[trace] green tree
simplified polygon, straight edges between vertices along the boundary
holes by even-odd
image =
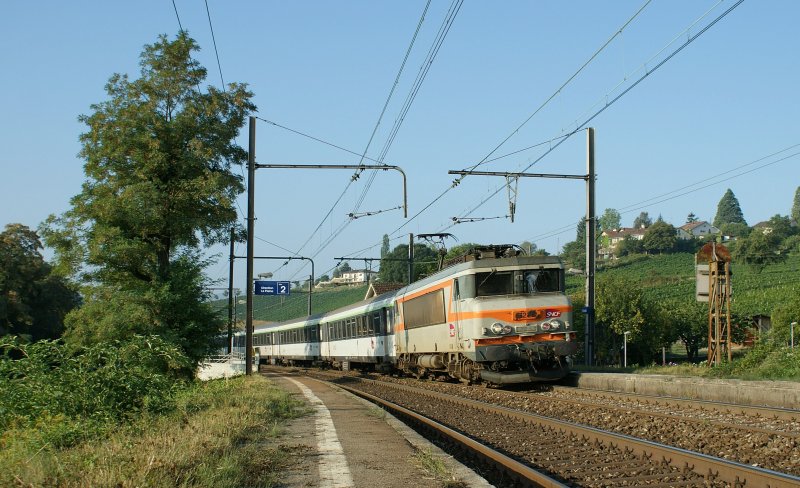
[[[181,345],[192,360],[198,361],[210,350],[221,323],[205,301],[207,294],[203,268],[207,264],[198,253],[200,245],[226,241],[229,230],[236,220],[235,196],[244,190],[241,179],[230,166],[243,164],[248,154],[234,142],[248,114],[256,108],[250,101],[252,95],[243,84],[231,84],[223,91],[210,87],[200,90],[207,72],[191,55],[199,46],[182,31],[173,42],[162,35],[156,43],[145,46],[140,58],[141,76],[131,82],[126,75],[113,74],[105,88],[110,99],[92,106],[93,114],[79,117],[89,128],[81,137],[86,179],[81,192],[72,199],[72,208],[61,217],[48,219],[46,241],[56,249],[61,267],[85,280],[86,305],[67,320],[72,338],[81,341],[151,333],[159,334]]]
[[[748,236],[739,240],[733,252],[733,257],[735,261],[742,262],[751,266],[759,272],[767,265],[784,261],[788,257],[786,253],[781,252],[781,238],[773,232],[767,233],[755,230]]]
[[[774,234],[778,239],[782,240],[797,233],[796,227],[793,227],[791,218],[787,216],[783,216],[776,214],[768,220],[768,224],[771,234]]]
[[[633,342],[641,338],[646,323],[642,288],[624,279],[611,275],[607,275],[597,280],[596,287],[595,308],[597,328],[596,333],[596,351],[598,362],[609,364],[620,362],[619,357],[619,348],[622,344],[622,337],[625,332],[630,332],[629,340]]]
[[[737,222],[735,223],[727,223],[719,227],[721,235],[726,236],[737,237],[735,238],[745,237],[750,234],[751,230],[745,223]]]
[[[381,249],[380,254],[381,258],[385,257],[390,251],[390,240],[388,234],[384,234],[383,236]]]
[[[652,219],[649,217],[648,212],[643,211],[634,219],[633,224],[633,228],[639,229],[640,228],[649,228],[652,224]]]
[[[386,257],[387,259],[381,261],[381,266],[377,276],[381,282],[397,282],[404,283],[408,282],[408,244],[400,244],[393,249]],[[423,244],[414,244],[414,276],[415,280],[432,273],[437,270],[438,262],[438,253],[430,247]]]
[[[732,223],[739,223],[746,224],[740,205],[737,199],[731,189],[727,189],[727,190],[719,202],[717,212],[713,224],[716,228],[721,228],[722,225]]]
[[[800,224],[800,185],[796,190],[791,211],[791,218],[795,223]]]
[[[706,303],[698,302],[692,297],[684,299],[659,300],[653,305],[664,325],[664,329],[667,333],[665,342],[670,343],[677,339],[684,345],[688,360],[695,363],[699,358],[699,348],[707,346],[708,330],[708,307]]]
[[[0,335],[6,334],[23,335],[34,341],[59,338],[63,331],[65,314],[79,304],[80,298],[74,289],[62,278],[51,273],[52,267],[41,256],[42,244],[36,232],[21,224],[8,224],[0,235]]]
[[[463,243],[450,248],[445,255],[445,261],[457,257],[462,256],[468,253],[473,249],[482,245],[475,243]],[[524,244],[520,246],[524,248]],[[535,244],[534,247],[535,250]]]
[[[659,220],[649,227],[645,233],[642,242],[644,249],[649,252],[658,253],[668,253],[674,250],[677,240],[676,231],[673,225],[667,223],[662,220]]]
[[[615,252],[616,256],[621,257],[634,254],[644,254],[644,248],[643,241],[635,238],[630,235],[626,235],[621,242],[617,244]]]
[[[687,223],[694,223],[698,221],[698,219],[694,213],[692,212],[690,212],[687,217],[686,222]]]
[[[600,229],[604,230],[608,230],[619,229],[621,226],[621,217],[620,213],[616,210],[612,208],[607,208],[599,219],[599,223]]]

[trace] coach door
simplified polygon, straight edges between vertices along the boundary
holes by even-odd
[[[461,297],[458,279],[453,279],[452,284],[452,288],[450,310],[451,314],[448,314],[448,322],[450,341],[451,343],[460,343],[463,335],[463,330],[460,319],[461,311]]]

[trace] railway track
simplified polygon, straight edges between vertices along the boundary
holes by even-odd
[[[392,410],[396,408],[399,416],[410,419],[407,409],[459,433],[464,434],[498,454],[477,453],[464,447],[459,449],[470,451],[469,458],[481,457],[483,466],[494,466],[491,481],[502,486],[517,486],[521,483],[536,486],[565,486],[598,487],[625,486],[760,486],[768,487],[800,486],[800,478],[793,476],[635,437],[596,428],[567,420],[551,418],[526,411],[432,390],[429,383],[414,383],[427,388],[334,374],[326,375],[329,381]],[[495,458],[508,458],[549,479],[545,482],[528,477],[523,469],[506,467]],[[520,393],[470,388],[471,392],[498,393],[521,397]],[[429,435],[437,429],[429,425],[424,428]],[[447,441],[462,446],[462,441]]]
[[[643,407],[649,410],[665,411],[689,417],[712,417],[719,415],[729,418],[733,416],[738,417],[738,423],[757,425],[762,427],[766,424],[771,425],[773,429],[779,431],[800,433],[800,410],[774,407],[742,405],[729,403],[699,400],[692,400],[680,398],[589,389],[554,385],[539,393],[539,395],[562,399],[586,401],[599,404],[607,402],[617,405],[622,401],[628,402],[633,408]]]

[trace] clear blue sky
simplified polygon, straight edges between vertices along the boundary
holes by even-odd
[[[592,121],[597,136],[597,209],[622,209],[623,225],[630,225],[641,210],[680,226],[690,212],[712,221],[721,195],[731,187],[751,225],[778,213],[788,215],[800,177],[800,155],[776,162],[799,151],[800,146],[738,170],[733,169],[800,143],[800,70],[798,66],[800,1],[747,0]],[[448,170],[462,169],[484,159],[588,60],[646,1],[549,2],[532,1],[464,2],[384,161],[402,167],[408,175],[409,217],[414,216],[452,183]],[[85,129],[76,119],[105,98],[104,84],[115,71],[138,76],[138,54],[161,33],[174,37],[179,28],[172,1],[132,2],[7,2],[0,20],[0,94],[0,166],[0,224],[19,222],[35,228],[48,214],[64,212],[83,181],[78,138]],[[208,1],[224,80],[248,83],[255,96],[259,116],[359,153],[365,149],[426,2],[422,1],[386,2],[363,1]],[[348,182],[351,172],[258,170],[256,181],[256,255],[285,255],[288,250],[315,257],[317,275],[330,271],[338,258],[374,245],[359,256],[378,257],[382,234],[391,234],[392,246],[407,242],[407,233],[452,232],[462,242],[518,243],[527,239],[552,252],[575,237],[575,225],[585,210],[584,184],[579,181],[524,179],[520,181],[515,223],[499,219],[450,226],[498,188],[502,190],[469,216],[496,217],[509,213],[503,179],[471,176],[410,222],[398,210],[346,223],[369,179],[368,172],[347,190],[328,220],[319,225]],[[642,75],[641,65],[651,69],[735,2],[654,0],[559,94],[491,156],[499,156],[568,133]],[[260,163],[358,163],[358,157],[259,121],[257,128],[257,158]],[[367,155],[377,159],[451,3],[435,0],[431,5],[402,76]],[[220,80],[204,1],[175,0],[182,24],[203,48],[197,57],[208,70],[207,83],[219,86]],[[585,134],[580,131],[527,170],[534,173],[585,173]],[[359,210],[367,212],[396,207],[401,201],[401,181],[395,173],[378,173]],[[521,171],[546,153],[548,144],[481,166],[488,171]],[[255,272],[276,271],[275,279],[296,280],[309,273],[308,268],[261,263]],[[698,182],[714,183],[752,169],[750,173],[663,202],[646,200]],[[226,248],[209,249],[223,258],[207,271],[212,278],[227,277]],[[237,286],[243,287],[244,263],[237,265]],[[710,13],[686,34],[684,30],[710,9]],[[247,148],[246,128],[239,143]]]

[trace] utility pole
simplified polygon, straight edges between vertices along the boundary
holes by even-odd
[[[233,294],[234,262],[234,250],[235,230],[232,226],[230,233],[229,265],[228,302],[228,336],[227,340],[228,348],[228,354],[232,354],[232,347],[231,342],[233,335],[234,313],[235,301]]]
[[[595,352],[595,323],[594,319],[595,309],[595,272],[596,238],[595,183],[595,165],[594,128],[587,128],[587,169],[586,186],[587,204],[586,227],[586,276],[585,293],[586,297],[585,330],[585,363],[592,366]]]
[[[400,167],[383,164],[379,165],[331,164],[327,165],[317,164],[256,164],[255,153],[255,127],[256,117],[250,115],[249,122],[248,186],[247,249],[247,301],[246,324],[246,375],[252,375],[253,345],[253,274],[254,234],[254,218],[255,195],[254,184],[255,170],[263,168],[282,169],[351,169],[362,170],[371,169],[387,171],[392,170],[399,172],[403,179],[403,216],[407,218],[407,190],[405,173]]]
[[[249,142],[248,165],[248,205],[247,228],[247,248],[246,285],[247,289],[246,296],[246,315],[245,326],[246,330],[245,353],[245,359],[246,363],[245,368],[246,375],[252,375],[253,349],[253,281],[254,263],[252,258],[254,253],[254,223],[255,219],[254,214],[255,198],[254,179],[256,166],[255,163],[255,138],[256,134],[255,117],[249,116]]]
[[[409,236],[408,261],[408,284],[413,283],[414,259],[414,251],[413,247],[414,243],[413,233],[410,233]]]

